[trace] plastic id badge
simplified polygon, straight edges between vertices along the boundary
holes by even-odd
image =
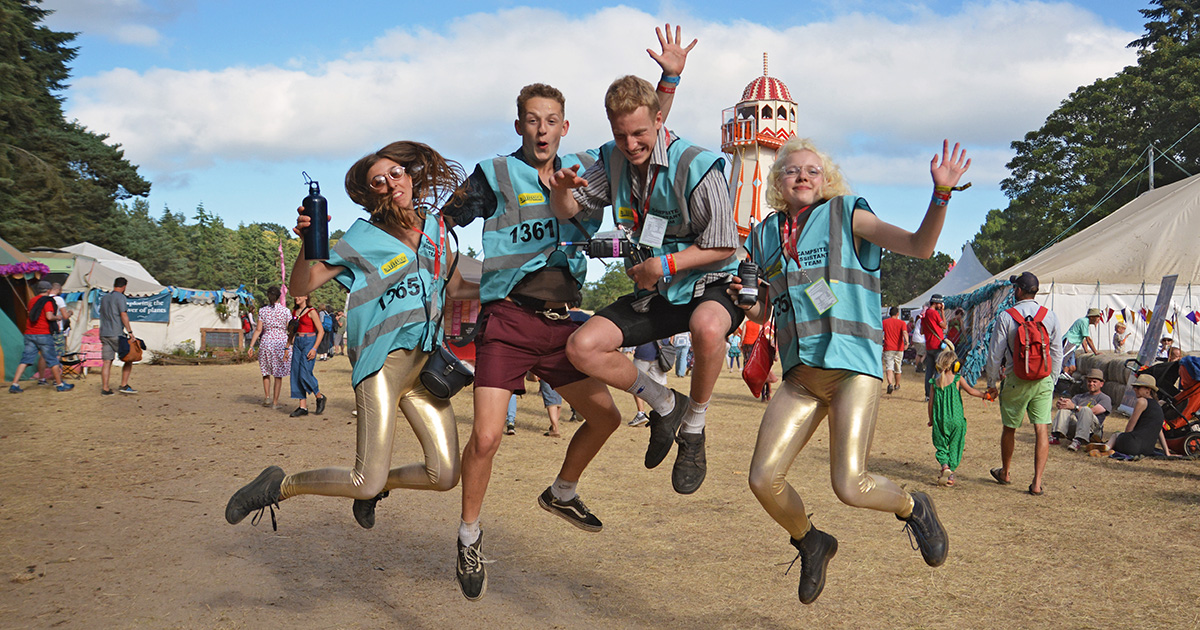
[[[821,278],[805,289],[805,293],[819,314],[823,314],[839,301],[824,278]]]
[[[668,222],[665,218],[655,215],[649,215],[645,217],[644,224],[639,239],[639,244],[652,248],[661,248],[663,243]]]

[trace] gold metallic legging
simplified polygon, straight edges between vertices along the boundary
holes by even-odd
[[[357,413],[357,448],[354,468],[333,467],[313,470],[286,476],[281,485],[281,499],[303,494],[346,497],[367,500],[386,490],[400,488],[448,491],[459,482],[460,464],[457,429],[450,402],[433,397],[419,381],[419,373],[429,355],[425,351],[400,349],[390,353],[380,371],[362,380],[355,389]],[[413,463],[390,469],[398,407],[403,412],[423,449],[425,463]]]
[[[780,389],[772,398],[761,422],[751,466],[749,480],[751,489],[768,514],[796,539],[803,538],[810,526],[802,500],[785,478],[790,466],[810,439],[823,418],[829,416],[830,438],[830,469],[832,486],[839,499],[848,505],[873,509],[907,516],[912,510],[912,500],[908,493],[886,478],[867,473],[865,467],[873,436],[879,400],[880,379],[844,370],[829,370],[800,365],[788,372]]]

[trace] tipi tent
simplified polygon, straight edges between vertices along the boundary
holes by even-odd
[[[971,288],[990,279],[992,275],[979,261],[974,252],[972,246],[969,241],[963,247],[962,253],[953,268],[935,285],[920,295],[904,304],[900,305],[900,309],[916,309],[925,305],[933,294],[952,295],[964,292]]]
[[[1174,274],[1178,277],[1168,318],[1177,344],[1189,352],[1197,350],[1200,343],[1200,331],[1189,316],[1200,308],[1193,296],[1200,290],[1200,174],[1145,193],[1096,223],[970,289],[974,290],[1027,270],[1038,276],[1042,288],[1037,300],[1054,312],[1064,328],[1084,315],[1089,307],[1099,308],[1106,316],[1094,338],[1101,350],[1111,350],[1113,327],[1122,311],[1133,335],[1125,346],[1126,351],[1139,349],[1147,326],[1143,311],[1152,311],[1162,277]]]

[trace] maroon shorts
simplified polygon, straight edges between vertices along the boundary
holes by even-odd
[[[481,309],[477,321],[479,331],[475,339],[476,348],[475,387],[491,387],[508,390],[518,394],[525,393],[525,373],[532,372],[555,388],[583,380],[588,376],[577,370],[568,359],[565,350],[568,338],[581,324],[571,320],[552,320],[503,299],[485,304]]]

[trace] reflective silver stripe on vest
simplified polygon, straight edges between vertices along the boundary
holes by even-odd
[[[353,360],[357,360],[357,353],[359,349],[369,347],[385,335],[411,324],[424,324],[426,315],[425,307],[421,307],[393,314],[366,331],[361,342],[351,348],[354,352]],[[430,311],[431,319],[437,319],[437,313]]]
[[[575,153],[574,155],[581,164],[581,168],[579,172],[580,175],[594,164],[595,158],[586,152]]]
[[[383,296],[393,283],[382,277],[377,272],[377,268],[369,262],[350,245],[344,239],[340,239],[335,246],[335,251],[344,259],[363,269],[366,285],[357,292],[351,292],[348,297],[347,310],[372,302]],[[419,253],[416,259],[408,264],[419,263]]]
[[[556,219],[551,210],[548,202],[534,205],[527,209],[524,217],[509,171],[507,157],[496,157],[492,162],[499,191],[505,202],[504,212],[494,214],[484,221],[484,231],[499,231],[514,227],[527,220]],[[496,257],[485,257],[482,263],[482,273],[488,273],[510,269],[519,269],[527,262],[546,252],[546,247],[540,251]],[[550,243],[547,248],[552,249],[555,243]]]
[[[689,200],[687,184],[691,163],[705,150],[698,146],[692,145],[683,152],[676,166],[675,181],[671,183],[676,200],[676,204],[682,215],[682,223],[676,226],[669,226],[666,233],[671,236],[682,237],[693,235],[688,204]]]
[[[836,261],[835,265],[830,265],[824,275],[830,282],[835,281],[853,284],[860,286],[867,290],[877,293],[881,292],[880,278],[861,270],[844,267],[841,262],[843,246],[842,232],[844,216],[844,199],[841,195],[831,200],[829,221],[830,229],[830,235],[828,249],[828,260]]]
[[[540,251],[502,256],[495,256],[487,257],[483,260],[482,269],[483,273],[489,273],[503,270],[514,269],[520,269],[527,262],[546,253],[544,249]]]
[[[829,317],[822,317],[815,320],[794,323],[798,336],[804,337],[834,333],[868,339],[875,339],[879,337],[880,331],[868,324]]]

